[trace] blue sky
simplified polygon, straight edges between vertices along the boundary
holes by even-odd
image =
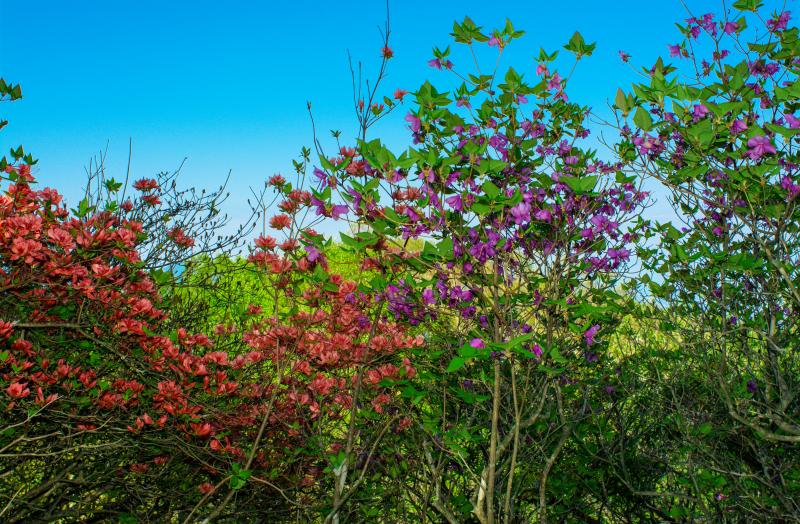
[[[0,106],[0,114],[11,123],[0,135],[0,148],[22,144],[41,161],[34,173],[41,182],[61,189],[72,203],[78,198],[88,160],[108,146],[107,166],[111,175],[122,179],[127,163],[129,138],[133,141],[132,172],[136,178],[175,168],[187,157],[182,176],[183,184],[213,188],[232,170],[231,215],[243,217],[242,207],[252,188],[276,172],[288,173],[300,147],[311,144],[312,133],[305,102],[312,102],[318,129],[353,129],[352,92],[346,51],[363,60],[368,74],[379,65],[380,27],[386,18],[383,0],[271,2],[267,1],[101,0],[0,0],[0,18],[8,30],[0,40],[0,76],[23,85],[24,100]],[[443,74],[426,66],[433,46],[447,46],[453,21],[467,15],[484,28],[502,27],[506,17],[527,34],[506,52],[501,69],[510,65],[532,77],[539,48],[558,49],[577,30],[598,45],[594,56],[580,65],[568,89],[573,99],[598,108],[614,95],[617,86],[629,87],[635,73],[618,59],[618,49],[633,54],[632,64],[648,65],[680,38],[674,24],[687,16],[679,0],[635,1],[432,1],[404,0],[391,2],[391,46],[395,52],[383,90],[389,95],[397,86],[412,91],[426,79],[443,80]],[[374,130],[389,143],[402,146],[407,135],[400,113]],[[695,14],[719,10],[721,1],[691,0],[686,2]]]

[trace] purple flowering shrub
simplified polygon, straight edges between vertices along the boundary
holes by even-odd
[[[691,446],[685,460],[709,474],[718,485],[698,494],[697,504],[682,504],[684,515],[714,514],[714,505],[723,513],[733,511],[734,502],[763,518],[797,518],[800,481],[797,446],[800,441],[800,361],[797,355],[800,302],[800,228],[798,149],[800,94],[800,41],[788,11],[766,14],[758,2],[740,1],[728,13],[690,16],[680,28],[685,40],[670,47],[670,64],[660,59],[647,73],[648,81],[634,86],[632,94],[620,91],[615,101],[623,140],[619,152],[632,169],[663,184],[682,224],[659,224],[657,242],[645,260],[646,275],[642,281],[644,311],[640,315],[661,318],[660,330],[673,336],[686,365],[679,376],[696,384],[698,396],[691,411],[667,398],[663,401],[690,423],[680,426]],[[711,435],[720,442],[717,451],[709,454],[706,441]]]
[[[316,200],[323,213],[334,208],[351,219],[356,235],[342,235],[343,242],[365,255],[365,266],[379,270],[383,277],[373,282],[373,291],[384,298],[389,315],[415,326],[435,323],[439,330],[426,330],[428,374],[404,395],[427,402],[416,404],[426,428],[415,436],[426,453],[421,465],[437,490],[437,510],[446,518],[470,512],[481,522],[548,514],[548,473],[586,407],[588,391],[599,387],[608,366],[606,334],[613,332],[621,317],[623,298],[617,291],[645,222],[636,220],[647,198],[634,177],[624,174],[621,163],[604,161],[587,146],[589,109],[568,99],[566,81],[553,66],[556,54],[541,53],[530,82],[512,68],[503,76],[461,71],[451,60],[449,48],[435,51],[430,66],[455,75],[462,83],[446,93],[427,81],[413,94],[415,105],[406,117],[414,145],[397,156],[378,140],[361,140],[353,149],[342,148],[339,158],[322,159]],[[499,53],[522,33],[508,23],[503,30],[486,34],[469,19],[454,26],[455,41],[466,46],[489,45]],[[594,50],[577,32],[565,47],[580,61]],[[514,495],[535,476],[541,486],[534,500],[522,501]],[[408,243],[422,240],[423,249],[410,254]]]

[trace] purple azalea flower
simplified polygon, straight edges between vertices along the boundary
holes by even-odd
[[[790,16],[790,11],[785,11],[781,13],[777,17],[767,21],[767,26],[770,32],[776,32],[786,30]]]
[[[541,347],[538,343],[534,343],[532,347],[532,351],[537,357],[541,357],[543,351]]]
[[[311,205],[315,207],[316,209],[316,214],[319,215],[325,215],[326,210],[325,207],[325,203],[314,196],[312,196],[311,199]]]
[[[676,56],[680,57],[681,55],[681,49],[679,45],[668,45],[668,48],[670,53],[670,57],[676,57]]]
[[[793,199],[800,191],[800,185],[794,183],[792,179],[787,175],[782,178],[781,183],[781,187],[785,190],[789,192]]]
[[[331,209],[331,217],[335,220],[339,220],[340,216],[347,213],[348,209],[346,205],[333,205]]]
[[[623,261],[628,260],[630,253],[628,249],[623,248],[619,249],[608,249],[608,257],[617,264]]]
[[[696,104],[693,108],[693,114],[694,118],[698,120],[704,118],[708,115],[709,110],[705,105],[701,104]]]
[[[453,195],[453,196],[446,198],[445,201],[451,208],[457,211],[463,211],[463,203],[461,195]]]
[[[534,214],[534,218],[541,221],[550,222],[552,218],[552,215],[549,210],[541,209],[537,210]]]
[[[511,210],[511,215],[516,225],[521,225],[530,221],[531,206],[526,202],[521,202],[515,206]]]
[[[702,26],[707,32],[713,36],[715,36],[717,32],[717,28],[714,22],[714,14],[708,13],[703,15],[701,20],[695,21]]]
[[[422,298],[424,303],[429,305],[434,303],[435,302],[435,298],[433,290],[429,288],[426,288],[422,293]]]
[[[315,167],[313,171],[314,176],[319,180],[321,184],[325,184],[327,182],[328,178],[326,173],[317,167]]]
[[[419,132],[421,128],[421,122],[419,118],[411,113],[405,116],[405,119],[410,125],[412,132]]]
[[[724,26],[724,32],[727,34],[731,34],[737,31],[738,29],[738,24],[735,22],[726,22]]]
[[[595,337],[600,329],[600,324],[595,324],[585,331],[583,335],[586,343],[587,347],[593,345],[595,342]]]
[[[800,129],[800,119],[799,119],[792,114],[788,113],[784,115],[784,116],[787,123],[791,129]]]
[[[561,90],[562,86],[562,79],[558,73],[554,73],[550,80],[548,81],[547,86],[547,90]]]
[[[740,119],[737,119],[732,123],[731,128],[731,133],[734,134],[738,134],[746,130],[747,126],[744,121]]]
[[[661,142],[659,137],[653,137],[648,134],[644,134],[643,136],[638,136],[634,137],[633,141],[636,146],[638,146],[641,153],[656,154],[664,150],[664,146]]]
[[[483,349],[486,347],[484,341],[480,338],[473,338],[470,342],[470,346],[477,349]]]
[[[305,249],[307,254],[307,258],[310,262],[314,262],[320,259],[322,256],[320,252],[316,247],[312,246],[306,246]]]
[[[750,157],[753,160],[757,160],[766,154],[772,154],[776,153],[776,149],[767,136],[761,135],[751,137],[746,144],[750,148],[745,155]]]
[[[405,212],[404,214],[413,222],[418,222],[421,218],[419,214],[413,209],[411,207],[407,207],[405,208]]]

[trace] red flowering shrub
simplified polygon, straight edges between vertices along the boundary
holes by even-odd
[[[255,305],[237,324],[218,325],[213,333],[194,333],[190,326],[167,333],[159,332],[167,316],[161,295],[150,276],[142,270],[137,247],[147,238],[140,222],[128,218],[128,210],[69,213],[55,189],[35,189],[28,164],[5,168],[6,179],[0,199],[0,441],[8,471],[0,488],[19,520],[44,520],[91,515],[101,518],[127,513],[143,519],[166,512],[186,515],[193,507],[214,503],[219,513],[227,506],[218,502],[235,491],[255,496],[263,491],[313,489],[325,466],[325,452],[336,453],[356,409],[367,410],[379,418],[393,398],[386,386],[392,380],[414,375],[413,367],[396,352],[416,342],[375,312],[370,298],[358,292],[355,284],[324,272],[325,256],[310,243],[303,251],[296,228],[279,246],[275,240],[260,238],[251,258],[275,298],[269,311]],[[191,246],[192,239],[179,228],[169,233],[175,242]],[[287,199],[296,203],[295,212],[309,202],[302,194],[293,193]],[[155,191],[151,184],[140,181],[142,191]],[[160,489],[170,494],[165,499],[156,496]]]

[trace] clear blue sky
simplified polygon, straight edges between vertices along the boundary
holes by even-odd
[[[175,168],[186,156],[183,183],[203,187],[215,186],[232,169],[232,215],[237,216],[250,191],[274,172],[290,172],[291,160],[303,145],[311,145],[311,129],[305,102],[311,100],[319,129],[352,129],[354,122],[347,52],[364,61],[368,72],[377,67],[380,43],[377,27],[386,19],[384,1],[308,1],[104,0],[0,0],[4,34],[0,39],[0,76],[23,85],[24,100],[0,106],[0,114],[11,122],[0,134],[0,148],[22,144],[41,161],[34,172],[41,182],[61,189],[72,203],[78,197],[88,159],[108,144],[108,169],[118,178],[124,177],[129,137],[133,140],[133,173],[136,178]],[[506,16],[528,33],[504,55],[504,65],[533,76],[539,47],[558,49],[576,29],[598,44],[595,55],[580,66],[569,88],[572,98],[596,107],[603,106],[619,86],[629,86],[635,75],[616,55],[621,48],[633,55],[632,64],[648,65],[680,38],[673,24],[688,16],[678,0],[634,1],[576,1],[508,0],[500,2],[394,0],[391,5],[392,47],[395,52],[384,89],[388,95],[398,86],[412,91],[425,79],[444,75],[426,66],[433,45],[447,46],[453,21],[467,15],[484,28],[502,27]],[[401,145],[407,133],[399,114],[377,131],[391,143]],[[720,10],[721,1],[688,0],[695,14]]]

